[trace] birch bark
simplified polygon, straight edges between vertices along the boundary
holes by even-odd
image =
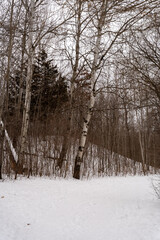
[[[84,118],[83,125],[78,152],[76,157],[75,162],[73,177],[76,179],[80,179],[81,169],[81,168],[83,161],[83,157],[84,149],[88,132],[89,126],[90,121],[92,116],[93,110],[95,103],[95,99],[96,95],[95,92],[96,78],[97,66],[99,58],[102,33],[103,27],[105,23],[106,15],[107,1],[105,0],[103,0],[101,8],[101,14],[99,20],[98,19],[97,35],[94,52],[94,57],[92,65],[91,74],[91,84],[90,99],[88,105],[86,117]]]
[[[1,88],[0,103],[0,120],[2,120],[3,110],[5,104],[5,106],[6,112],[8,109],[8,98],[9,80],[11,64],[12,53],[14,37],[14,31],[16,30],[13,30],[13,17],[14,7],[15,3],[14,0],[12,0],[11,3],[10,17],[9,24],[9,39],[7,55],[7,67],[6,72],[4,78],[4,83],[1,84]]]
[[[2,170],[3,156],[3,151],[4,137],[4,131],[1,121],[0,122],[0,179],[2,179]]]
[[[13,16],[14,4],[14,0],[12,0],[11,7],[10,23],[9,29],[10,29],[9,39],[8,54],[7,69],[5,77],[6,90],[5,99],[5,108],[7,112],[8,108],[8,99],[9,83],[10,70],[11,64],[12,51],[13,45],[13,37],[14,39],[13,33],[14,35],[13,28]]]
[[[15,32],[15,27],[13,21],[14,10],[15,4],[15,0],[12,0],[11,3],[10,15],[9,26],[9,38],[7,56],[7,67],[6,72],[4,76],[4,82],[2,82],[1,86],[0,105],[0,179],[2,179],[2,166],[4,154],[4,150],[3,148],[4,142],[4,138],[7,134],[8,138],[9,138],[7,131],[4,127],[3,121],[2,120],[4,107],[5,105],[5,110],[7,114],[8,112],[8,103],[9,85],[9,80],[11,67],[11,63],[13,47]],[[11,145],[12,143],[10,139]],[[11,153],[12,154],[13,154],[12,150]],[[8,139],[7,140],[8,142]]]
[[[31,83],[33,72],[33,61],[34,57],[33,38],[33,34],[34,28],[33,30],[34,21],[35,3],[35,1],[31,1],[30,9],[28,10],[29,12],[29,30],[28,49],[28,64],[27,68],[26,87],[25,101],[23,113],[23,118],[21,131],[20,148],[18,163],[22,165],[23,165],[24,161],[24,156],[27,140],[27,135],[29,123],[29,115],[31,99]]]
[[[27,29],[27,11],[26,11],[24,23],[24,27],[22,41],[22,46],[21,61],[21,69],[20,80],[20,84],[19,84],[20,86],[18,100],[17,115],[17,119],[19,120],[20,113],[22,101],[23,88],[22,85],[23,81],[24,67],[24,58],[26,45]]]

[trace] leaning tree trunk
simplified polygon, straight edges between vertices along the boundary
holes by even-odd
[[[76,179],[80,179],[81,169],[81,168],[83,161],[84,148],[86,143],[87,136],[90,122],[92,115],[95,102],[95,90],[96,78],[96,74],[99,57],[101,40],[102,36],[102,30],[105,22],[106,14],[107,1],[104,0],[101,7],[101,15],[98,22],[97,33],[97,37],[95,45],[94,53],[94,57],[91,72],[91,87],[90,98],[89,102],[86,116],[84,119],[83,124],[83,128],[81,136],[80,141],[78,152],[76,157],[75,162],[73,177]]]
[[[7,113],[8,109],[8,98],[9,84],[10,70],[11,66],[11,62],[13,46],[14,37],[15,29],[13,27],[13,14],[15,2],[15,0],[12,0],[11,3],[11,10],[9,24],[9,40],[8,44],[7,59],[7,64],[6,71],[4,77],[4,81],[3,79],[1,80],[0,89],[0,118],[2,121],[3,110],[4,112],[4,107],[5,105],[5,110]],[[1,75],[3,74],[2,72]]]
[[[24,106],[23,115],[22,127],[21,131],[20,148],[18,163],[19,164],[23,166],[24,162],[24,155],[26,148],[27,139],[27,135],[29,123],[29,115],[31,99],[31,83],[33,72],[33,61],[34,57],[33,38],[33,28],[35,5],[35,1],[31,1],[31,6],[29,10],[29,30],[28,49],[29,49],[28,54],[28,65],[27,69],[26,86],[25,102]]]

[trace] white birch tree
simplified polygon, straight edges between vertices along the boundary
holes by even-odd
[[[107,1],[103,0],[100,8],[100,12],[101,14],[98,22],[97,33],[97,37],[94,50],[94,59],[92,64],[91,75],[91,83],[90,100],[88,104],[87,114],[85,118],[84,118],[82,134],[80,140],[79,148],[77,156],[75,162],[74,173],[73,177],[77,179],[80,179],[80,168],[82,163],[82,159],[85,145],[88,131],[90,120],[92,115],[95,102],[95,91],[96,76],[97,66],[99,58],[100,48],[103,27],[105,23],[106,13],[106,11],[108,3]]]
[[[87,18],[84,19],[82,18],[85,7],[84,5],[86,4],[81,0],[79,0],[75,2],[74,6],[73,5],[72,8],[74,7],[75,16],[75,33],[71,33],[75,36],[72,37],[76,39],[75,40],[73,56],[70,56],[72,57],[67,59],[70,61],[72,72],[70,78],[70,92],[69,105],[69,109],[68,118],[66,122],[66,128],[63,140],[61,153],[58,161],[57,166],[61,169],[64,159],[66,159],[66,156],[69,145],[70,137],[70,132],[72,127],[73,121],[73,103],[75,86],[75,82],[77,78],[79,72],[80,52],[81,49],[80,48],[82,33],[82,25],[87,22]],[[68,55],[68,53],[67,49],[64,50],[66,51]],[[69,165],[69,162],[67,162],[67,165]]]
[[[104,66],[107,57],[111,50],[115,44],[120,35],[128,29],[132,25],[139,21],[143,16],[145,14],[144,10],[146,5],[144,1],[132,1],[129,3],[126,1],[112,1],[104,0],[100,2],[95,1],[89,3],[94,6],[94,10],[98,5],[97,14],[97,23],[94,23],[94,26],[96,26],[95,41],[93,53],[93,60],[91,65],[90,94],[90,99],[88,103],[87,112],[86,116],[84,118],[80,140],[78,152],[76,157],[75,162],[73,177],[79,180],[81,175],[81,170],[83,162],[83,157],[89,126],[93,111],[95,103],[96,91],[96,84],[99,77]],[[102,44],[102,39],[105,43],[105,38],[110,39],[110,35],[113,31],[107,31],[106,28],[113,21],[117,22],[116,29],[112,38],[108,45]],[[122,20],[119,27],[118,17],[122,17]],[[136,11],[138,5],[141,10]],[[130,12],[132,15],[125,14]]]
[[[35,1],[31,1],[28,11],[28,25],[29,29],[28,44],[28,64],[27,68],[26,87],[25,102],[24,106],[23,115],[22,127],[21,131],[20,150],[18,164],[23,165],[24,159],[24,153],[26,148],[27,138],[27,134],[29,122],[29,115],[31,99],[31,83],[33,71],[33,67],[34,55],[35,50],[33,44],[34,25],[35,9]]]
[[[59,28],[67,21],[72,17],[71,15],[63,16],[61,20],[57,17],[55,22],[50,20],[51,19],[55,17],[49,11],[49,21],[47,18],[47,9],[46,12],[43,6],[40,12],[39,8],[45,4],[46,4],[47,7],[48,2],[47,0],[43,0],[41,1],[30,1],[30,3],[27,2],[29,1],[22,1],[24,6],[28,12],[28,29],[27,56],[28,60],[26,82],[25,103],[24,105],[23,116],[21,132],[20,143],[19,156],[18,165],[23,166],[24,162],[24,158],[27,147],[27,136],[29,124],[29,115],[31,100],[31,86],[33,71],[33,67],[34,57],[36,50],[36,49],[40,43],[40,42],[44,41],[45,43],[45,38],[52,39],[57,33]],[[37,18],[40,22],[37,23]]]

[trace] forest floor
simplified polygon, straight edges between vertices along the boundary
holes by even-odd
[[[151,177],[137,176],[135,177],[108,177],[104,178],[80,181],[72,180],[58,180],[42,178],[28,179],[23,179],[15,181],[11,180],[6,180],[0,183],[0,240],[160,240],[160,200],[157,199],[152,188]]]

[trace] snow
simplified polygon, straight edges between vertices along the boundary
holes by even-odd
[[[84,181],[37,178],[38,179],[6,180],[0,183],[0,240],[91,240],[160,240],[160,202],[156,197],[152,188],[150,177],[139,176],[131,177],[109,177]]]

